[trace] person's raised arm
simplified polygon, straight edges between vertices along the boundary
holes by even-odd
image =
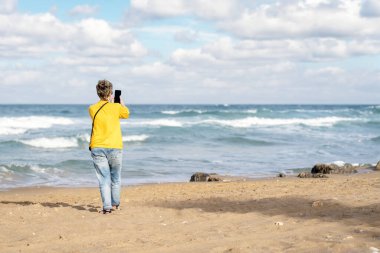
[[[127,108],[124,103],[122,98],[120,96],[120,106],[121,104],[120,109],[119,118],[128,118],[130,113],[129,112],[128,106]]]

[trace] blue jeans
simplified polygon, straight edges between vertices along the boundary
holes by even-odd
[[[100,148],[92,148],[91,153],[96,173],[99,183],[99,187],[103,204],[103,210],[107,210],[112,208],[112,206],[116,206],[120,205],[120,198],[121,178],[122,156],[122,149]]]

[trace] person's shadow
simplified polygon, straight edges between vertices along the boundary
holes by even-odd
[[[359,225],[365,223],[372,227],[380,227],[380,203],[375,203],[363,206],[350,206],[333,199],[322,199],[322,200],[306,198],[302,196],[284,196],[282,197],[273,197],[260,199],[234,200],[223,198],[214,197],[202,199],[198,199],[174,201],[156,202],[152,203],[153,206],[179,210],[190,209],[200,209],[205,212],[216,213],[238,213],[243,214],[253,212],[260,213],[269,216],[284,215],[291,218],[304,219],[318,219],[322,221],[333,222],[341,222],[350,225]]]
[[[1,201],[0,204],[12,204],[26,206],[39,204],[42,206],[51,208],[64,207],[69,207],[78,210],[83,211],[94,212],[98,212],[98,208],[100,208],[99,206],[89,205],[73,205],[63,202],[57,202],[53,203],[47,202],[41,202],[21,201]]]

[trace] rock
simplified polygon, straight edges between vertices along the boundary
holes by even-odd
[[[190,182],[205,182],[209,181],[210,175],[206,173],[196,172],[198,173],[193,174],[191,177]]]
[[[315,173],[315,174],[308,172],[302,172],[298,174],[298,177],[301,178],[328,178],[325,174],[319,173]]]
[[[284,173],[280,173],[279,172],[278,177],[286,177],[286,174]]]
[[[315,164],[311,171],[312,174],[322,173],[323,174],[342,174],[353,173],[357,173],[356,167],[351,164],[347,163],[346,162],[343,166],[339,166],[335,164]]]
[[[214,173],[207,173],[197,172],[191,176],[190,182],[225,182],[240,181],[244,181],[248,180],[248,178],[233,176],[224,176]]]
[[[375,169],[375,170],[380,171],[380,161],[379,161],[376,166]]]

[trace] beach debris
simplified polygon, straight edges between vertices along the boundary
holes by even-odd
[[[354,239],[353,238],[353,236],[349,235],[345,237],[344,240]]]
[[[279,172],[278,177],[286,177],[286,174],[284,173],[280,173]]]
[[[301,178],[328,178],[325,174],[319,173],[315,173],[315,174],[308,172],[302,172],[298,174],[298,177]]]
[[[379,253],[380,251],[378,248],[374,247],[370,247],[369,249],[371,250],[371,253]]]
[[[241,181],[246,181],[247,179],[248,178],[233,176],[227,176],[221,175],[214,173],[209,173],[197,172],[193,174],[190,179],[190,182],[222,182]]]
[[[284,223],[280,221],[274,223],[275,225],[275,226],[279,227],[284,225]]]
[[[354,165],[348,163],[340,164],[333,164],[335,163],[329,164],[324,164],[321,163],[314,165],[311,171],[312,174],[322,173],[323,174],[344,174],[357,173],[357,168],[360,166],[352,166]]]
[[[315,201],[312,203],[312,207],[314,208],[321,207],[325,204],[321,201]]]
[[[59,239],[63,239],[63,236],[61,235],[59,235]]]
[[[380,161],[379,161],[376,166],[375,169],[375,170],[380,171]]]

